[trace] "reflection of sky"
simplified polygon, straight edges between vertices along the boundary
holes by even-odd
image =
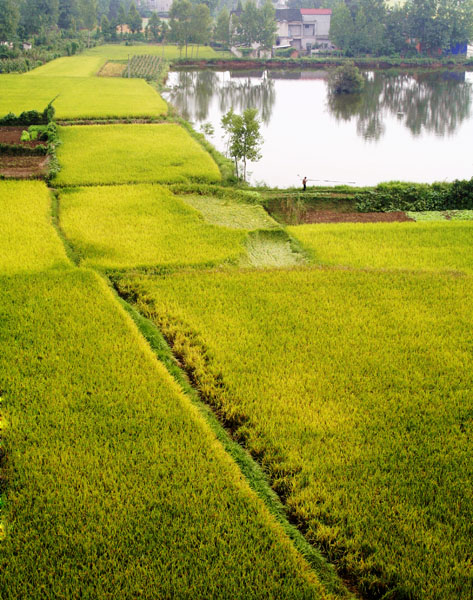
[[[264,182],[273,187],[284,187],[299,185],[301,177],[305,175],[310,179],[346,182],[354,182],[358,185],[372,185],[382,181],[397,180],[421,182],[428,182],[458,179],[470,179],[473,175],[473,155],[471,151],[473,136],[473,117],[464,120],[452,134],[441,137],[432,132],[426,132],[414,137],[403,124],[403,116],[396,116],[386,109],[382,115],[385,131],[379,140],[364,140],[357,132],[357,120],[354,116],[348,121],[339,121],[328,111],[326,82],[322,80],[292,80],[274,79],[274,85],[276,97],[270,122],[261,128],[264,142],[261,161],[249,165],[252,183]],[[218,100],[215,95],[211,101],[206,122],[212,122],[216,134],[210,139],[219,150],[225,151],[220,121],[222,115],[218,105]],[[229,73],[219,73],[219,81],[229,81]],[[466,81],[473,82],[473,73],[466,73]],[[170,74],[169,84],[173,83],[174,74]],[[259,83],[259,78],[252,78],[255,83]],[[194,125],[198,130],[200,122]]]

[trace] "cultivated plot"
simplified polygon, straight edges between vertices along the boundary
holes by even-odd
[[[473,512],[473,398],[471,391],[473,384],[473,279],[467,275],[447,274],[304,269],[286,271],[186,272],[163,278],[148,276],[125,277],[118,283],[123,295],[135,300],[140,311],[154,319],[174,345],[175,352],[187,366],[203,394],[236,429],[236,435],[260,457],[295,518],[304,524],[307,538],[323,548],[343,573],[355,579],[363,593],[380,597],[390,589],[393,597],[432,598],[472,598],[470,553]]]
[[[178,46],[168,45],[163,46],[159,45],[137,45],[129,46],[113,44],[99,46],[86,50],[82,56],[99,57],[109,60],[126,60],[132,56],[145,54],[162,56],[166,60],[178,59],[181,55],[185,57],[185,49],[181,52]],[[206,46],[198,46],[189,45],[188,50],[188,57],[207,59],[222,56],[222,53],[217,53],[213,48]]]
[[[2,377],[2,416],[7,424],[1,444],[7,460],[2,460],[2,520],[6,536],[0,542],[0,595],[4,600],[89,597],[99,600],[113,598],[322,598],[324,589],[258,500],[193,407],[154,356],[129,319],[117,305],[106,285],[91,271],[77,270],[0,279],[3,343],[0,358]]]
[[[28,72],[28,76],[50,76],[73,77],[90,77],[96,75],[106,61],[105,57],[97,56],[90,56],[79,55],[68,57],[61,57],[47,63],[33,70]]]
[[[60,185],[120,184],[127,183],[154,182],[166,183],[195,181],[210,182],[220,181],[221,177],[218,167],[211,157],[203,149],[182,127],[176,124],[136,124],[130,125],[78,126],[64,127],[60,128],[60,137],[63,142],[57,153],[62,169],[54,182]]]
[[[313,256],[315,262],[325,265],[337,265],[361,268],[412,269],[440,271],[444,270],[473,271],[473,223],[457,221],[458,222],[349,224],[304,225],[289,227],[288,231],[303,244]]]
[[[246,252],[243,245],[246,235],[246,231],[236,231],[206,223],[198,212],[161,185],[131,185],[82,188],[61,193],[60,201],[61,213],[61,225],[67,237],[84,264],[107,268],[122,268],[173,265],[210,265],[227,261],[236,261]]]
[[[70,265],[65,253],[64,248],[52,224],[51,209],[51,199],[49,191],[43,182],[35,181],[0,181],[0,211],[2,216],[0,220],[0,274],[7,274],[33,272],[55,267],[64,268]]]
[[[43,110],[48,103],[55,98],[54,104],[57,118],[66,120],[75,119],[135,118],[146,117],[159,117],[167,113],[167,105],[151,86],[141,79],[104,78],[20,75],[0,75],[0,85],[2,92],[0,96],[0,116],[11,112],[17,114],[29,110]]]

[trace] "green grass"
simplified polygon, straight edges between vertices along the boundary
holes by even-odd
[[[137,308],[160,327],[201,392],[253,453],[259,456],[297,523],[301,523],[307,538],[321,547],[344,574],[355,579],[365,597],[380,597],[390,589],[392,598],[472,598],[470,557],[473,513],[472,477],[473,473],[473,351],[473,281],[470,277],[439,273],[355,272],[344,270],[295,269],[288,271],[206,272],[182,272],[163,278],[148,276],[125,277],[117,283],[123,295],[135,299]]]
[[[133,185],[83,188],[61,194],[60,203],[61,227],[75,251],[83,260],[83,264],[109,268],[119,268],[208,264],[214,264],[229,260],[236,261],[245,253],[243,243],[246,236],[246,231],[234,231],[206,223],[195,209],[188,206],[161,185]]]
[[[105,57],[97,56],[88,56],[78,55],[69,57],[62,57],[49,62],[29,72],[27,76],[42,76],[81,77],[91,77],[97,74],[106,61]]]
[[[2,321],[2,412],[5,422],[3,474],[7,480],[6,499],[2,512],[6,535],[0,543],[0,596],[5,600],[59,598],[256,598],[322,598],[323,588],[262,504],[251,491],[197,411],[155,357],[127,315],[117,305],[108,287],[93,273],[82,269],[67,272],[0,278]]]
[[[429,211],[407,212],[406,214],[412,219],[416,221],[435,221],[456,220],[469,221],[473,220],[473,210],[450,210],[448,211]]]
[[[0,181],[0,274],[9,274],[27,272],[34,272],[56,267],[63,268],[69,265],[63,246],[52,224],[51,213],[51,200],[49,192],[45,184],[38,181]]]
[[[42,110],[54,98],[58,96],[54,103],[57,119],[94,119],[119,118],[159,117],[167,113],[167,105],[154,89],[143,80],[137,79],[76,77],[17,75],[0,75],[0,85],[2,92],[0,96],[0,116],[11,112],[17,114],[27,110]]]
[[[130,57],[143,54],[163,56],[163,49],[161,45],[136,45],[130,46],[109,44],[99,46],[86,50],[82,56],[104,58],[108,60],[126,60]],[[202,59],[211,58],[215,58],[221,55],[213,49],[209,47],[199,46],[197,57]],[[178,46],[168,45],[164,47],[164,59],[169,60],[179,58],[180,54]],[[188,53],[189,58],[191,55],[191,46],[189,46]],[[184,58],[185,52],[184,49],[182,55]],[[194,58],[196,53],[194,48]]]
[[[181,196],[182,200],[196,209],[201,212],[206,221],[213,224],[234,229],[244,229],[248,230],[269,229],[278,228],[279,226],[266,212],[260,205],[248,203],[241,200],[227,196],[220,197],[211,195],[189,194]]]
[[[311,252],[316,263],[327,265],[336,265],[363,268],[442,270],[455,270],[469,272],[473,271],[473,223],[459,222],[411,223],[399,223],[349,224],[306,225],[289,227],[288,231],[301,242],[303,246]]]
[[[119,184],[124,183],[155,182],[165,183],[193,181],[215,182],[220,180],[221,176],[216,163],[184,129],[176,124],[136,124],[131,125],[77,126],[60,128],[59,134],[63,144],[58,150],[57,155],[62,168],[55,181],[59,185]]]

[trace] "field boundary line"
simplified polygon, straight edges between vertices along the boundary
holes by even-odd
[[[80,264],[80,257],[75,250],[62,229],[60,222],[60,207],[59,192],[53,188],[48,188],[51,196],[51,213],[52,223],[64,247],[67,257],[77,268]]]
[[[211,407],[204,401],[196,388],[192,386],[185,371],[180,365],[165,337],[158,327],[150,320],[145,317],[120,295],[113,283],[109,281],[119,303],[130,316],[158,359],[164,366],[205,420],[208,425],[225,450],[237,465],[242,475],[252,490],[265,505],[272,516],[282,528],[293,544],[297,552],[305,559],[329,593],[334,594],[340,599],[353,600],[358,597],[346,587],[345,583],[336,572],[335,567],[323,556],[321,552],[308,542],[300,530],[290,522],[284,505],[277,493],[271,488],[268,478],[259,464],[237,441],[233,440],[229,431],[224,427]]]

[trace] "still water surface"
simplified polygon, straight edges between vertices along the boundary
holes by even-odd
[[[215,133],[207,138],[221,151],[226,151],[220,119],[232,106],[237,113],[248,107],[258,108],[264,142],[261,161],[248,165],[252,183],[265,183],[273,187],[297,186],[304,175],[313,180],[313,184],[335,185],[339,182],[366,185],[392,180],[427,182],[469,178],[473,176],[473,135],[472,92],[473,74],[457,71],[409,73],[368,72],[364,91],[359,96],[332,97],[328,92],[326,71],[229,72],[180,70],[169,74],[165,98],[176,107],[182,116],[193,123],[198,131],[204,123],[212,123]]]

